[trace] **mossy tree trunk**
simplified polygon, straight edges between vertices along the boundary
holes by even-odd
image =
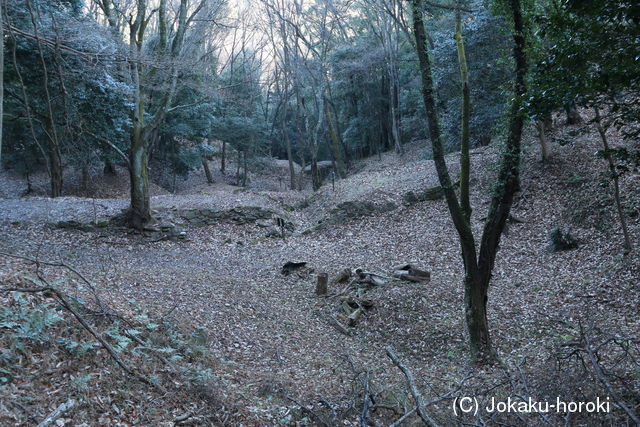
[[[470,133],[470,116],[471,112],[469,76],[462,30],[461,11],[457,9],[456,13],[455,34],[454,38],[456,43],[461,80],[462,110],[461,119],[461,148],[460,161],[461,165],[460,180],[460,197],[462,212],[468,223],[470,220],[472,212],[470,202]]]
[[[189,23],[204,3],[204,0],[198,5],[190,18],[188,16],[189,0],[180,0],[176,22],[176,30],[169,44],[166,25],[168,4],[165,0],[159,1],[159,10],[148,11],[147,0],[136,0],[136,19],[132,21],[129,27],[130,47],[133,60],[131,70],[134,92],[133,126],[130,141],[130,207],[128,213],[128,222],[131,227],[141,229],[151,220],[148,163],[149,159],[149,148],[155,132],[168,114],[175,95],[178,81],[178,73],[176,62],[183,47],[186,31]],[[159,69],[157,65],[146,72],[140,61],[147,28],[150,19],[158,11],[159,44],[163,48],[158,54],[158,61],[167,61],[167,89],[157,104],[154,112],[148,122],[145,122],[146,105],[145,80],[152,76],[157,76]]]
[[[128,214],[128,220],[131,227],[138,229],[142,229],[151,219],[148,168],[148,149],[143,130],[145,124],[137,122],[144,120],[142,117],[137,116],[135,120],[133,132],[131,137],[130,154],[130,163],[129,167],[130,175],[130,206]]]
[[[514,43],[513,56],[516,66],[515,75],[515,96],[510,113],[509,133],[498,176],[498,184],[493,196],[481,240],[479,253],[477,254],[475,240],[470,223],[470,207],[465,207],[466,201],[457,199],[445,159],[439,122],[428,40],[423,18],[421,0],[412,0],[413,27],[422,81],[422,93],[428,122],[434,161],[440,183],[443,189],[450,214],[459,236],[465,272],[464,287],[465,316],[469,335],[471,357],[475,362],[482,362],[494,357],[489,331],[487,316],[488,289],[500,240],[519,181],[520,145],[524,120],[521,108],[526,91],[525,84],[526,65],[525,56],[525,44],[520,0],[510,0],[513,23],[513,33]],[[455,37],[459,39],[458,52],[461,57],[461,72],[465,63],[462,37]]]

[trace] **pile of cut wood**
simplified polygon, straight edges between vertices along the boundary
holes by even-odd
[[[343,269],[330,281],[328,273],[321,273],[317,276],[316,295],[329,298],[337,299],[338,316],[330,316],[330,323],[342,333],[347,335],[351,334],[348,328],[344,326],[355,327],[362,315],[375,306],[375,302],[367,296],[368,292],[378,287],[393,282],[405,281],[417,283],[427,283],[430,279],[430,272],[419,269],[410,264],[405,263],[394,267],[389,275],[368,271],[361,268],[353,269]]]

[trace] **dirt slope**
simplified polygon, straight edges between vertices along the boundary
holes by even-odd
[[[343,415],[347,423],[356,422],[362,398],[355,371],[369,371],[378,398],[397,407],[398,414],[381,408],[370,415],[384,425],[401,416],[401,402],[407,400],[403,379],[384,355],[384,346],[393,345],[414,373],[429,399],[436,396],[427,383],[443,394],[468,373],[462,306],[462,272],[457,239],[443,200],[404,206],[403,194],[437,184],[432,162],[417,155],[423,148],[417,147],[400,162],[391,154],[366,161],[360,172],[336,184],[335,192],[329,184],[315,195],[284,192],[238,192],[223,188],[202,194],[154,196],[152,205],[166,207],[210,207],[259,206],[290,211],[298,232],[285,239],[266,238],[260,226],[222,224],[188,230],[190,242],[153,242],[140,236],[53,230],[43,227],[43,222],[74,219],[85,221],[112,215],[126,206],[124,200],[65,198],[53,201],[40,198],[0,199],[0,250],[52,259],[63,258],[94,279],[103,298],[125,313],[132,311],[131,301],[144,306],[152,316],[170,315],[204,331],[208,345],[218,359],[231,366],[224,380],[224,393],[238,401],[247,424],[286,424],[293,399],[333,422]],[[518,365],[523,378],[512,380],[535,389],[536,396],[553,396],[566,392],[553,367],[554,345],[575,335],[578,322],[599,324],[602,329],[637,338],[640,330],[640,258],[637,251],[624,261],[621,256],[621,235],[610,199],[598,185],[605,164],[592,155],[598,148],[594,134],[573,137],[562,127],[554,136],[572,140],[570,145],[554,145],[554,161],[548,165],[539,164],[535,139],[527,139],[521,190],[512,214],[523,222],[511,224],[502,242],[490,291],[489,314],[494,343],[502,361],[515,372]],[[359,267],[386,275],[395,263],[409,261],[432,272],[430,284],[391,283],[369,292],[376,305],[347,337],[336,330],[326,318],[337,313],[336,299],[314,298],[315,274],[309,271],[284,277],[279,268],[289,260],[305,260],[310,268],[335,275],[341,269]],[[473,152],[473,229],[480,235],[497,159],[495,146]],[[354,200],[393,201],[398,207],[390,212],[303,234],[340,202]],[[487,398],[490,393],[510,393],[503,369],[499,366],[476,371],[467,388]],[[547,250],[549,230],[559,226],[569,229],[582,242],[577,250],[552,254]],[[639,176],[626,176],[622,187],[630,213],[640,208]],[[450,400],[434,406],[435,415],[444,425],[462,421],[451,414]],[[624,416],[617,408],[613,415],[593,418],[576,413],[578,423],[619,422]],[[0,258],[0,274],[7,275],[30,268],[20,262]],[[638,214],[629,223],[635,246],[640,246]],[[639,405],[638,382],[624,396]],[[595,380],[588,396],[604,392]],[[541,420],[534,414],[525,417],[533,426]],[[448,159],[455,174],[457,158],[453,154]],[[517,423],[519,419],[507,414],[501,421]],[[635,368],[624,365],[620,371],[627,375]]]

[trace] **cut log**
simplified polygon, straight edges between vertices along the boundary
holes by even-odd
[[[362,308],[359,308],[354,311],[348,316],[347,321],[348,326],[353,327],[354,327],[364,311]]]
[[[337,319],[333,316],[328,315],[328,319],[329,323],[334,327],[341,333],[348,336],[351,336],[351,332]]]
[[[418,282],[425,283],[430,281],[430,273],[426,271],[416,268],[409,264],[403,264],[396,267],[393,272],[393,276],[402,280],[413,282]]]
[[[328,274],[326,273],[320,273],[317,278],[316,291],[316,295],[326,295],[328,291]]]
[[[343,283],[350,279],[352,275],[352,273],[350,269],[343,269],[337,276],[335,280],[334,279],[334,283]]]

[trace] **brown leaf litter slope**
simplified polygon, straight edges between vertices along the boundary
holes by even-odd
[[[213,191],[208,195],[154,196],[153,206],[229,208],[235,206],[260,206],[282,209],[298,205],[296,212],[290,212],[299,232],[312,226],[340,202],[354,200],[392,201],[399,207],[390,212],[283,239],[266,238],[258,226],[221,224],[188,230],[190,242],[154,242],[135,236],[71,232],[43,228],[43,222],[74,219],[87,220],[117,213],[127,204],[119,199],[90,200],[74,199],[0,199],[0,250],[66,260],[79,267],[97,283],[103,298],[125,311],[133,299],[157,316],[167,312],[204,331],[214,355],[233,366],[228,391],[243,397],[246,410],[259,418],[274,405],[264,394],[265,385],[306,402],[343,401],[350,396],[348,359],[377,372],[381,381],[402,385],[384,353],[384,345],[393,344],[413,370],[421,386],[428,383],[443,384],[463,376],[467,368],[462,303],[462,272],[457,239],[444,202],[429,201],[410,206],[402,205],[402,194],[438,184],[432,162],[413,157],[398,163],[393,155],[385,155],[382,161],[368,160],[361,172],[337,183],[335,192],[328,184],[314,196],[285,192],[245,192]],[[623,335],[638,336],[640,329],[640,264],[637,250],[626,262],[620,258],[622,237],[610,201],[597,184],[605,164],[591,155],[598,147],[592,136],[577,137],[572,146],[555,146],[554,161],[548,165],[538,163],[536,141],[527,141],[522,186],[512,214],[524,222],[511,224],[502,242],[489,295],[489,319],[496,349],[507,364],[526,359],[532,373],[546,364],[549,356],[548,345],[567,333],[561,323],[590,319]],[[327,323],[327,315],[335,312],[332,301],[314,297],[315,276],[309,273],[283,276],[279,267],[291,260],[307,261],[310,268],[334,275],[344,268],[360,267],[383,274],[399,262],[409,261],[432,272],[430,284],[392,283],[370,292],[377,305],[347,337]],[[477,150],[473,159],[473,228],[479,236],[487,208],[497,156],[494,147]],[[549,253],[548,232],[556,226],[569,227],[582,244],[576,251]],[[639,176],[629,176],[622,182],[627,205],[639,209]],[[629,221],[635,245],[640,246],[638,217]],[[0,272],[6,273],[22,267],[0,258]],[[447,157],[453,172],[457,170],[457,156]]]

